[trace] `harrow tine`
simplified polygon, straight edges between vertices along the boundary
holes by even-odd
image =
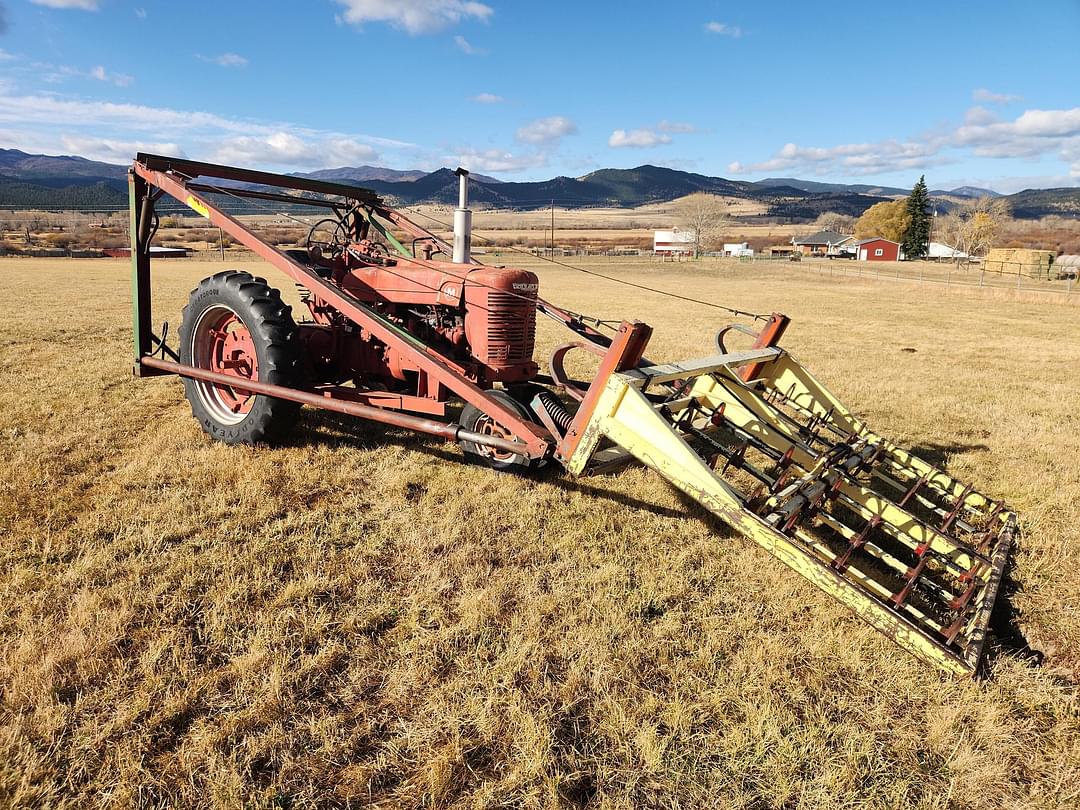
[[[855,552],[865,545],[872,531],[880,525],[881,521],[880,515],[875,515],[867,521],[862,530],[853,538],[849,542],[847,550],[840,556],[833,560],[832,565],[835,569],[841,572],[845,570],[852,555]]]
[[[915,481],[915,482],[905,493],[898,503],[899,507],[904,508],[911,499],[926,482],[926,476],[924,475]]]
[[[956,518],[963,506],[967,497],[972,490],[972,485],[968,484],[958,498],[952,511],[947,514],[941,525],[941,531],[948,531],[949,527]]]

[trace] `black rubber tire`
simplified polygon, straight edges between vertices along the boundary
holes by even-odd
[[[489,448],[478,446],[470,441],[459,441],[460,445],[469,460],[500,471],[522,473],[538,468],[539,464],[526,456],[518,454],[502,454]],[[465,403],[459,418],[459,425],[466,430],[480,432],[483,421],[489,419],[485,413],[470,403]],[[498,400],[525,421],[535,421],[529,409],[502,390],[492,390],[487,392],[493,398]]]
[[[250,333],[255,347],[259,381],[290,387],[300,387],[302,383],[302,348],[297,327],[291,315],[291,308],[282,302],[279,292],[262,279],[243,271],[227,270],[205,279],[190,294],[188,305],[184,308],[179,334],[181,363],[192,365],[195,331],[206,311],[224,306],[233,311]],[[227,444],[275,443],[284,438],[295,424],[300,408],[299,403],[263,396],[256,396],[249,412],[239,420],[231,423],[216,416],[211,405],[205,401],[207,384],[184,377],[185,392],[194,416],[208,435]]]

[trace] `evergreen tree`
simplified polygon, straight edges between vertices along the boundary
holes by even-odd
[[[908,224],[902,240],[902,249],[907,258],[911,259],[925,257],[929,250],[929,242],[931,222],[930,203],[928,190],[922,175],[905,202],[908,219]]]

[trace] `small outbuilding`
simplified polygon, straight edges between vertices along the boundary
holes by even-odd
[[[857,258],[861,261],[900,261],[901,255],[900,244],[880,237],[874,237],[859,241],[856,246],[858,251]]]
[[[796,247],[791,244],[780,244],[769,246],[765,249],[764,253],[769,256],[776,257],[789,257],[798,252]]]
[[[927,258],[931,260],[937,260],[950,259],[955,260],[968,258],[968,254],[958,249],[943,243],[931,241],[928,246]]]
[[[851,243],[854,237],[827,230],[823,230],[805,237],[797,237],[792,239],[792,244],[797,251],[807,256],[827,256],[839,252],[842,247]]]
[[[1065,254],[1057,256],[1054,261],[1052,267],[1054,271],[1052,277],[1059,279],[1077,279],[1080,275],[1080,255],[1076,254]]]
[[[746,257],[753,258],[754,252],[746,241],[739,243],[724,243],[722,254],[725,257]]]

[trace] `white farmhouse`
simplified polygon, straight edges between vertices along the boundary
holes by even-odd
[[[692,230],[682,230],[675,228],[671,230],[654,230],[654,255],[689,255],[693,253],[696,233]]]

